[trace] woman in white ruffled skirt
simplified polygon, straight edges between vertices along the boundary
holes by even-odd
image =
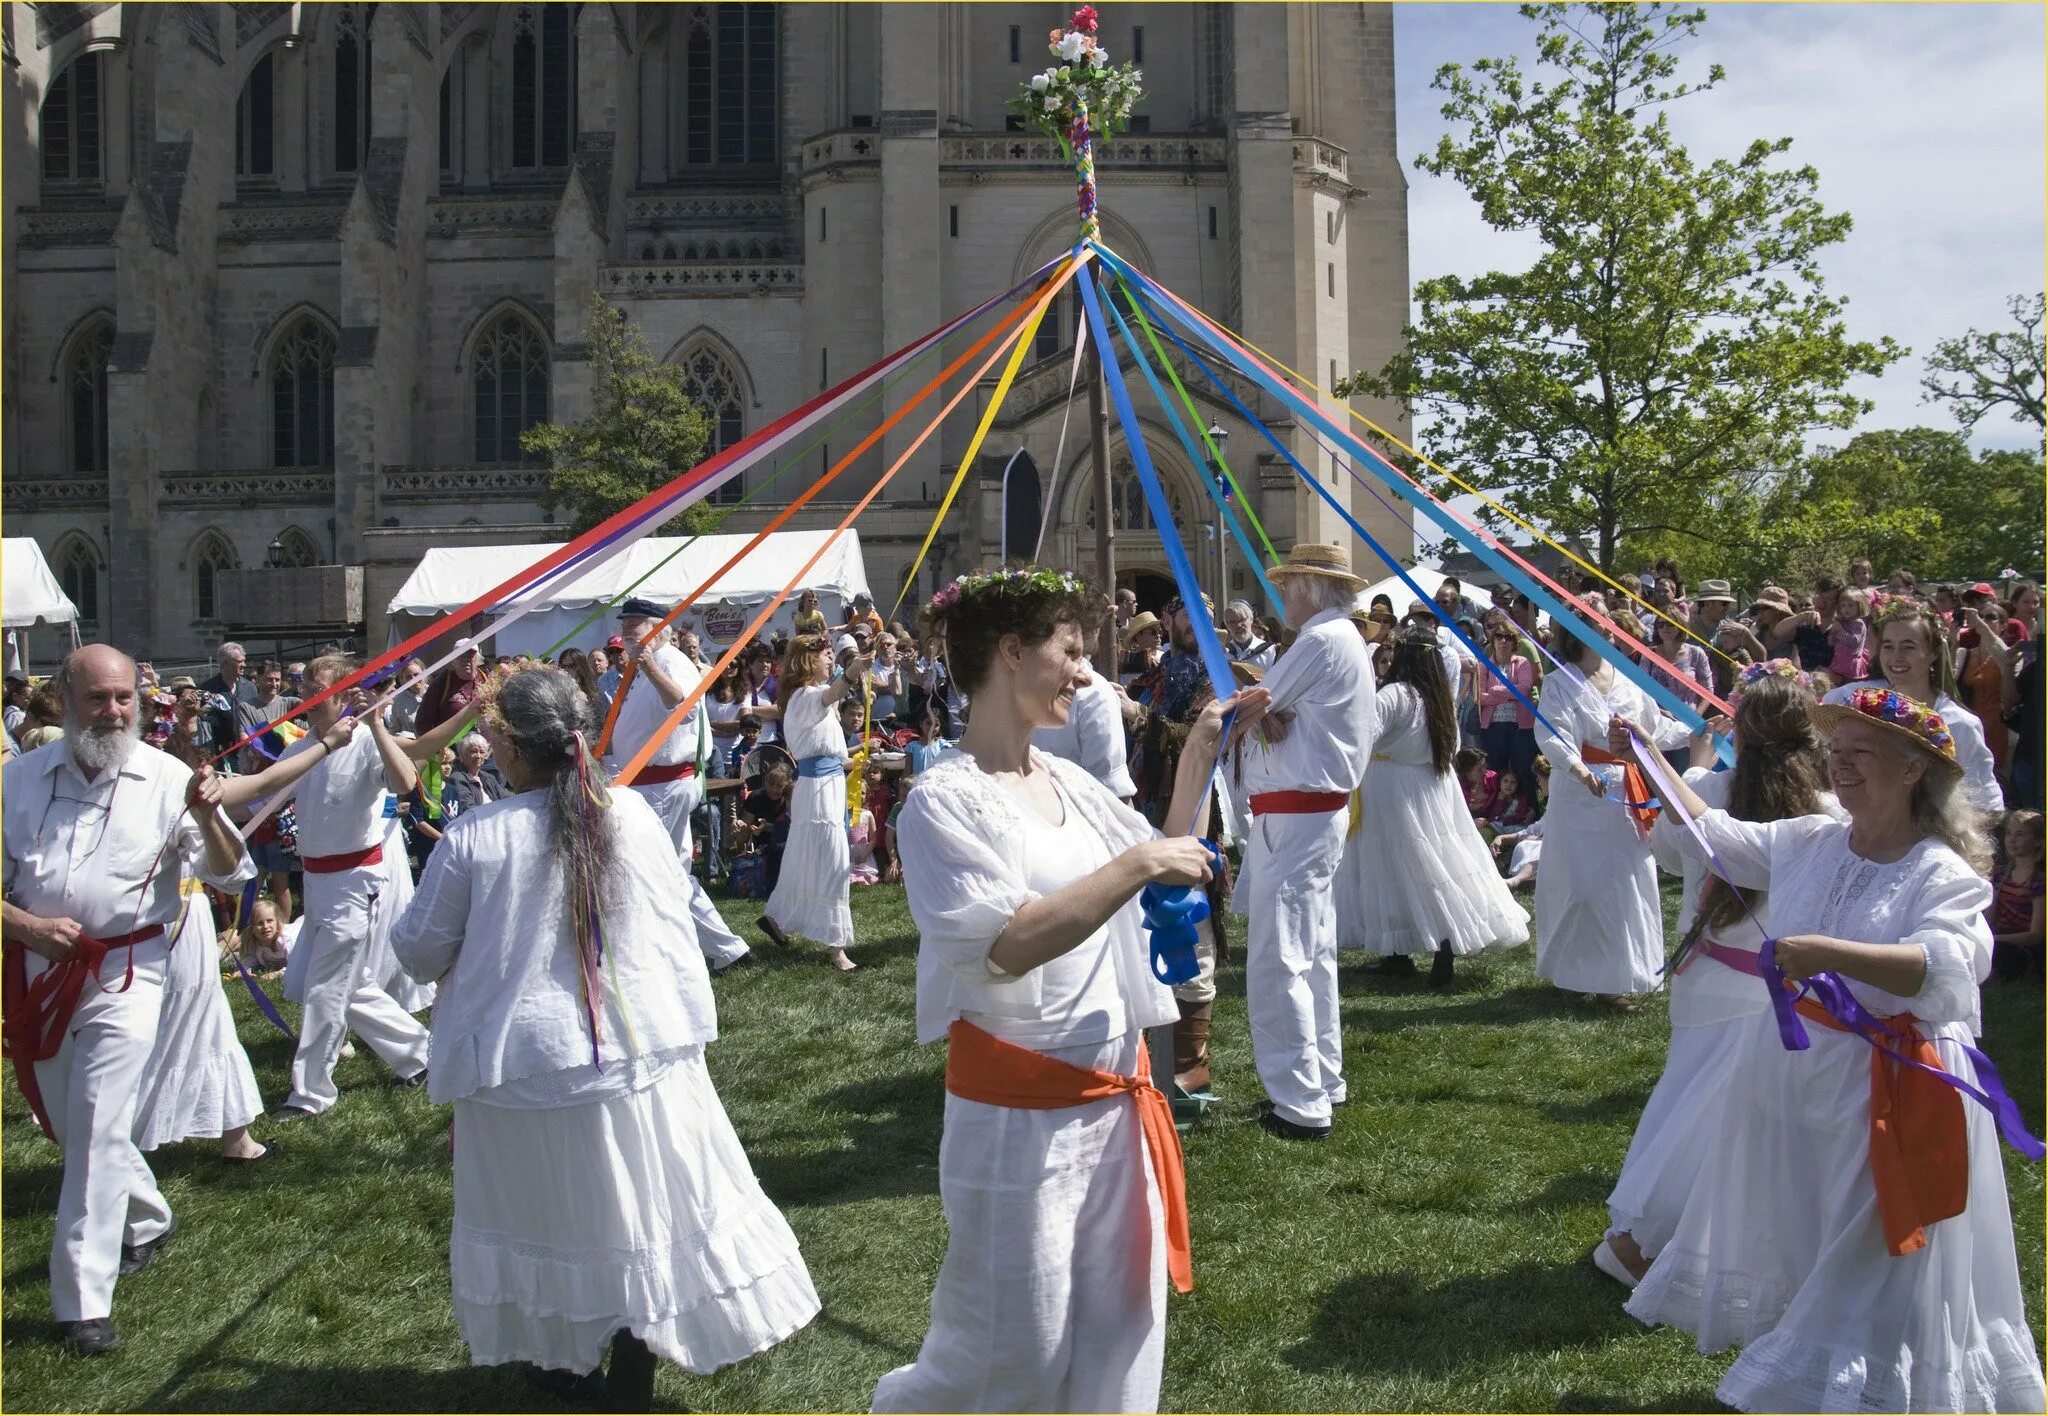
[[[1633,1316],[1690,1331],[1703,1351],[1744,1348],[1718,1388],[1721,1401],[1747,1411],[2043,1411],[2048,1394],[2026,1317],[1996,1123],[1984,1107],[1898,1065],[1873,1070],[1871,1043],[1809,1019],[1807,1050],[1787,1050],[1769,1009],[1742,1024],[1720,1118],[1673,1231],[1626,1305]],[[1815,712],[1829,743],[1829,780],[1850,822],[1819,815],[1752,824],[1710,807],[1680,782],[1674,796],[1693,815],[1734,885],[1770,891],[1776,961],[1793,982],[1833,973],[1867,1013],[1931,1046],[1942,1070],[1976,1086],[1983,1080],[1964,1049],[1980,1026],[1978,986],[1989,970],[1987,848],[1966,801],[1952,736],[1934,711],[1891,690],[1868,690]],[[1901,1122],[1930,1116],[1929,1134]],[[1879,1094],[1886,1126],[1871,1124]]]
[[[853,659],[842,676],[835,678],[833,650],[825,640],[801,635],[792,641],[777,680],[784,743],[796,759],[798,778],[790,809],[790,827],[776,882],[759,921],[765,933],[786,948],[797,935],[829,948],[834,966],[846,972],[857,967],[845,952],[855,944],[849,897],[850,853],[847,812],[847,739],[838,719],[838,702],[866,678],[870,661],[864,657]]]
[[[1387,960],[1382,971],[1412,972],[1414,955],[1434,955],[1431,980],[1439,988],[1451,980],[1454,957],[1528,942],[1528,914],[1514,901],[1472,819],[1452,767],[1458,732],[1454,706],[1440,663],[1434,630],[1406,631],[1396,640],[1387,678],[1377,692],[1379,730],[1361,789],[1359,827],[1348,841],[1340,870],[1339,937]]]
[[[758,1185],[705,1069],[703,1051],[716,1035],[714,1005],[680,867],[665,825],[636,793],[611,790],[584,743],[595,727],[588,704],[564,672],[534,668],[492,683],[483,698],[482,727],[515,794],[458,817],[437,848],[392,941],[400,961],[417,980],[439,980],[428,1096],[454,1105],[455,1205],[450,1261],[455,1314],[476,1365],[522,1362],[542,1381],[595,1372],[611,1349],[605,1396],[614,1409],[648,1409],[657,1356],[703,1374],[766,1349],[803,1327],[820,1307],[792,1232]]]
[[[239,1039],[220,971],[220,952],[211,903],[196,877],[183,881],[184,909],[170,950],[156,1041],[142,1078],[134,1125],[134,1142],[144,1153],[190,1138],[220,1138],[222,1158],[234,1161],[260,1160],[268,1150],[247,1135],[248,1127],[265,1110],[250,1061]]]

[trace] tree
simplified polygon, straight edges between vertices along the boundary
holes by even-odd
[[[524,449],[548,457],[550,482],[540,501],[545,512],[566,508],[572,517],[572,534],[581,534],[699,463],[711,441],[711,420],[690,400],[684,368],[656,361],[641,334],[595,293],[590,302],[588,333],[593,379],[591,412],[573,424],[541,423],[521,436]],[[711,528],[719,518],[701,501],[657,528],[666,534],[694,534]]]
[[[2020,328],[1983,334],[1973,328],[1960,338],[1940,341],[1926,363],[1928,371],[1922,381],[1923,401],[1947,403],[1966,432],[2000,407],[2008,408],[2012,421],[2048,428],[2048,409],[2044,409],[2044,385],[2048,385],[2048,351],[2043,338],[2044,313],[2048,313],[2048,297],[2038,293],[2032,296],[2014,295],[2007,300],[2008,310]]]
[[[1677,47],[1696,38],[1705,11],[1672,12],[1662,5],[1523,6],[1523,15],[1539,24],[1540,78],[1527,78],[1513,58],[1444,66],[1433,85],[1449,96],[1442,113],[1460,126],[1416,165],[1463,185],[1494,229],[1534,234],[1542,248],[1527,270],[1424,280],[1415,290],[1419,313],[1400,356],[1340,383],[1339,393],[1411,398],[1432,413],[1441,459],[1556,536],[1584,535],[1609,571],[1625,538],[1662,534],[1682,542],[1714,527],[1705,514],[1718,501],[1768,493],[1766,468],[1793,466],[1809,431],[1849,425],[1868,405],[1845,390],[1854,375],[1877,373],[1905,352],[1888,340],[1865,344],[1846,338],[1840,301],[1824,295],[1818,255],[1850,232],[1850,217],[1822,210],[1814,169],[1780,164],[1791,140],[1754,141],[1740,157],[1698,165],[1673,138],[1663,108],[1714,88],[1724,73],[1712,65],[1702,83],[1677,82]]]

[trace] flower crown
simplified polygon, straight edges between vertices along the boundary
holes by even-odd
[[[1738,707],[1746,691],[1764,679],[1783,679],[1791,682],[1810,696],[1812,685],[1810,677],[1794,661],[1784,658],[1775,658],[1747,665],[1738,674],[1730,692],[1729,699],[1731,706]]]
[[[1064,572],[1041,568],[1007,569],[961,575],[939,590],[930,600],[930,609],[941,614],[962,603],[987,593],[1017,590],[1054,594],[1068,594],[1082,592],[1086,586],[1078,577]]]
[[[1857,713],[1910,733],[1939,755],[1953,762],[1955,758],[1954,738],[1940,714],[1917,700],[1889,688],[1860,690],[1851,695],[1847,706]]]

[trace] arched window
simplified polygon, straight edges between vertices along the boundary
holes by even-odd
[[[267,53],[256,62],[238,98],[236,118],[236,173],[238,177],[274,175],[274,129],[275,113],[273,56]]]
[[[573,129],[570,6],[560,3],[521,7],[515,15],[511,51],[510,113],[511,161],[514,168],[561,167],[569,163],[570,136]]]
[[[187,562],[193,571],[195,596],[195,619],[214,622],[220,618],[218,611],[222,608],[217,598],[218,578],[222,571],[234,568],[237,560],[232,546],[219,532],[208,530],[195,541]]]
[[[275,346],[269,368],[272,403],[273,465],[281,467],[332,467],[335,446],[333,404],[335,340],[323,325],[309,316],[302,316]]]
[[[81,55],[56,77],[43,98],[40,115],[40,144],[44,180],[59,182],[101,181],[103,174],[102,56],[96,52]]]
[[[362,33],[354,10],[343,9],[337,18],[332,71],[333,91],[334,171],[344,173],[359,171],[367,155],[371,112],[371,41]]]
[[[99,619],[99,592],[102,563],[97,550],[90,541],[81,535],[73,534],[60,543],[53,561],[57,576],[64,593],[73,603],[82,621],[96,623]]]
[[[75,337],[63,367],[67,461],[70,470],[77,473],[105,473],[109,468],[108,435],[108,362],[114,328],[111,322],[101,318]]]
[[[478,339],[473,360],[475,455],[479,463],[506,463],[535,460],[521,448],[520,434],[547,419],[549,395],[549,364],[545,343],[529,321],[508,310],[491,322]]]
[[[744,437],[744,391],[747,385],[732,359],[718,347],[706,341],[691,345],[678,361],[685,371],[685,388],[690,398],[711,422],[711,437],[706,456],[716,455]],[[733,477],[711,493],[712,502],[738,502],[744,494],[743,477]]]
[[[688,166],[740,166],[776,163],[778,7],[771,3],[721,3],[691,5],[680,29],[679,71],[672,86],[677,95],[678,150]]]
[[[277,549],[272,557],[278,566],[298,568],[315,566],[320,563],[320,552],[309,533],[296,526],[287,528],[277,539]]]
[[[1119,531],[1154,531],[1158,528],[1128,452],[1120,449],[1111,461],[1114,526]],[[1169,510],[1177,526],[1186,526],[1188,513],[1178,480],[1163,467],[1158,469]],[[1085,495],[1083,522],[1091,531],[1095,524],[1096,502],[1092,486]],[[1085,476],[1085,465],[1079,475]]]

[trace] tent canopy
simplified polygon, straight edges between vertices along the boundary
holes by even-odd
[[[696,590],[751,538],[744,534],[713,534],[695,538],[645,537],[588,570],[509,603],[533,603],[533,610],[499,636],[491,651],[499,654],[544,653],[566,637],[570,646],[586,649],[599,646],[617,629],[611,612],[579,629],[579,622],[599,606],[630,594],[669,607]],[[685,621],[695,625],[706,647],[729,645],[758,607],[782,588],[799,568],[833,535],[825,529],[775,532],[699,594]],[[404,626],[398,616],[438,617],[458,609],[560,547],[554,543],[430,549],[390,603],[394,641],[417,626]],[[836,621],[852,596],[869,591],[858,533],[850,528],[827,548],[804,582],[818,592],[823,612]],[[794,596],[779,609],[769,628],[788,629],[794,610]]]
[[[1372,596],[1383,594],[1391,599],[1396,616],[1405,615],[1415,600],[1415,595],[1398,576],[1390,576],[1369,586],[1363,593],[1363,599],[1369,604]],[[1433,566],[1417,565],[1408,570],[1408,574],[1432,600],[1446,577],[1445,573]]]
[[[75,623],[78,611],[59,586],[38,543],[33,538],[23,537],[0,540],[0,618],[7,629],[26,628],[40,621],[55,623]]]

